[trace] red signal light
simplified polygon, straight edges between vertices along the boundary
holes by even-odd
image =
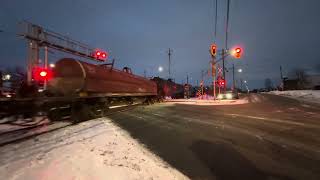
[[[225,86],[225,80],[223,79],[218,79],[217,82],[218,86],[223,87]]]
[[[234,49],[233,54],[235,58],[241,58],[242,53],[242,49],[239,47],[238,47]]]
[[[93,55],[95,59],[103,61],[106,60],[107,56],[107,53],[99,50],[95,50],[94,54],[93,52],[94,55]]]
[[[217,47],[215,44],[212,44],[210,47],[210,52],[212,56],[215,56],[216,55]]]
[[[51,79],[52,77],[52,71],[49,69],[42,68],[38,67],[37,67],[33,69],[33,78],[37,81],[46,81]]]

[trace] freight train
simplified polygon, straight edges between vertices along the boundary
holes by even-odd
[[[58,119],[64,111],[71,111],[71,118],[75,123],[83,120],[101,116],[107,112],[110,106],[138,103],[144,103],[148,104],[160,101],[166,97],[179,98],[183,98],[183,86],[175,83],[169,79],[168,81],[157,77],[150,80],[133,74],[130,68],[125,67],[121,70],[115,69],[112,65],[108,64],[96,65],[70,58],[64,58],[56,62],[52,75],[48,81],[46,90],[42,92],[42,96],[36,96],[33,94],[31,98],[12,99],[5,102],[8,112],[11,106],[14,109],[29,109],[45,111],[53,119]],[[5,111],[2,101],[0,111]]]

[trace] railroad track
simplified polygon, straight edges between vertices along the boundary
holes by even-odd
[[[8,144],[17,143],[34,137],[42,134],[52,132],[69,126],[78,125],[71,122],[70,115],[65,115],[61,120],[57,121],[51,121],[45,116],[39,116],[27,119],[22,119],[17,116],[10,117],[12,118],[17,118],[15,121],[14,119],[8,120],[3,120],[5,119],[0,120],[0,147]],[[105,116],[107,116],[116,113],[130,110],[138,106],[141,106],[141,104],[134,104],[131,105],[112,106]],[[88,119],[91,120],[93,119]]]

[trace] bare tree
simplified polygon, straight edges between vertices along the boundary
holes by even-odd
[[[9,88],[14,92],[15,92],[20,88],[22,83],[26,80],[26,73],[25,69],[19,66],[14,66],[16,67],[7,68],[5,71],[5,73],[10,75],[10,80],[7,80],[10,82],[10,86]]]
[[[299,89],[303,89],[306,87],[304,86],[308,84],[307,76],[308,78],[308,76],[305,70],[301,68],[297,68],[293,70],[292,70],[290,74],[292,74],[290,75],[297,79],[298,83],[298,87]]]

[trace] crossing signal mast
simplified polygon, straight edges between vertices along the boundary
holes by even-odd
[[[92,48],[89,46],[80,42],[70,39],[70,38],[55,32],[49,30],[37,25],[31,23],[26,21],[22,21],[24,22],[19,23],[20,31],[19,35],[23,37],[28,40],[28,57],[27,80],[28,84],[31,85],[33,79],[37,79],[38,78],[42,79],[45,77],[50,77],[49,74],[47,54],[48,48],[50,48],[77,56],[100,62],[105,62],[108,58],[107,52],[97,49]],[[42,67],[42,73],[38,74],[33,72],[36,70],[37,72],[39,68],[39,54],[40,48],[44,48],[46,56],[45,59],[45,64],[43,69]]]

